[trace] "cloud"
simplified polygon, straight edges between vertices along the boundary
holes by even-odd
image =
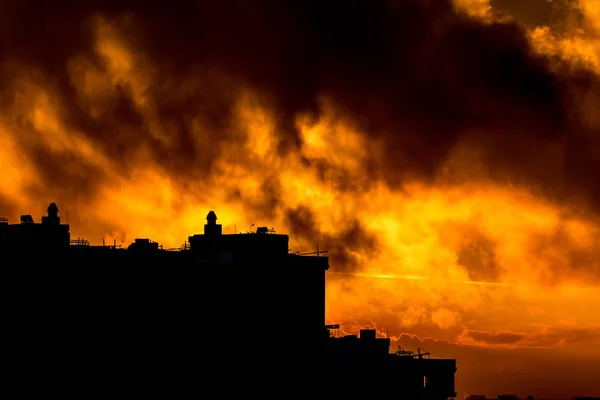
[[[588,171],[597,161],[595,155],[586,153],[589,136],[575,117],[570,92],[585,85],[597,85],[596,76],[578,77],[552,72],[546,59],[534,54],[523,29],[518,24],[486,24],[457,15],[449,1],[424,4],[418,1],[337,3],[293,2],[284,7],[273,1],[258,1],[250,9],[236,2],[185,2],[175,9],[166,4],[149,7],[133,2],[78,4],[58,13],[60,2],[44,9],[46,19],[24,19],[30,3],[4,7],[5,34],[0,41],[7,60],[4,77],[15,84],[6,96],[21,86],[13,79],[17,69],[36,71],[30,79],[44,84],[63,129],[89,137],[114,162],[128,170],[127,159],[136,158],[140,149],[174,176],[210,173],[225,141],[236,141],[233,119],[240,90],[254,89],[273,111],[278,152],[296,151],[303,143],[295,124],[298,117],[307,113],[317,116],[321,113],[320,99],[326,96],[346,120],[352,121],[373,140],[385,141],[381,164],[369,173],[393,185],[410,179],[431,180],[456,144],[466,138],[485,153],[492,177],[545,187],[549,193],[557,196],[578,193],[594,201],[599,197]],[[73,180],[77,178],[51,164],[61,157],[54,152],[51,160],[32,151],[28,153],[41,172],[53,168],[56,179]],[[85,167],[86,162],[64,155],[64,163]],[[90,178],[89,191],[103,180]],[[205,146],[196,146],[200,128]],[[590,184],[585,194],[579,191],[583,184]],[[556,146],[555,152],[541,151]]]
[[[291,235],[296,235],[300,237],[307,237],[311,238],[313,242],[321,246],[322,250],[326,250],[332,264],[338,266],[336,270],[340,271],[346,268],[355,269],[361,265],[360,255],[352,249],[360,248],[363,252],[374,253],[376,246],[376,240],[375,236],[367,232],[358,220],[350,220],[346,222],[346,226],[342,226],[338,227],[338,232],[334,235],[321,232],[316,221],[312,211],[305,207],[299,207],[295,209],[289,209],[286,214]]]
[[[600,329],[592,327],[590,328],[579,328],[549,327],[540,332],[527,334],[507,332],[482,332],[471,330],[465,330],[459,337],[459,342],[467,344],[519,347],[554,347],[574,344],[593,343],[600,338]]]
[[[589,327],[597,325],[600,186],[597,181],[599,116],[598,16],[596,3],[582,0],[557,11],[543,2],[496,1],[301,1],[258,0],[251,7],[241,1],[183,1],[177,3],[130,1],[40,2],[26,1],[0,3],[0,78],[4,84],[0,91],[0,206],[11,219],[31,212],[37,219],[51,200],[69,215],[73,234],[98,243],[104,238],[126,243],[137,237],[149,237],[168,247],[177,247],[192,233],[201,231],[207,211],[214,208],[227,233],[239,232],[254,223],[290,233],[293,250],[329,250],[331,268],[328,278],[328,318],[352,331],[364,326],[386,327],[394,334],[407,331],[452,342],[459,335],[477,346],[447,346],[461,357],[495,341],[504,344],[524,335],[512,345],[532,351],[540,345],[582,350]],[[493,368],[506,371],[515,353],[496,348],[499,361]],[[481,356],[474,365],[485,365],[489,373],[492,363]],[[556,326],[577,326],[582,332],[561,330]],[[526,368],[544,370],[541,362]]]
[[[522,340],[524,337],[524,335],[505,332],[500,332],[492,334],[484,332],[467,331],[466,335],[476,341],[476,342],[480,342],[493,345],[498,344],[506,344],[510,345],[515,344]]]

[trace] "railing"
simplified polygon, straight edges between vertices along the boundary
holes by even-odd
[[[421,349],[419,347],[417,353],[407,350],[403,349],[402,347],[398,345],[398,349],[396,352],[392,353],[397,356],[405,357],[409,357],[417,359],[421,359],[425,356],[427,356],[427,358],[430,358],[430,354],[429,352],[421,353]]]
[[[301,256],[324,256],[324,257],[328,255],[328,251],[326,250],[319,250],[318,245],[317,248],[315,252],[311,252],[301,253],[298,251],[293,251],[290,249],[288,253],[291,254]]]
[[[90,244],[89,240],[87,240],[83,238],[79,238],[75,239],[71,239],[70,241],[70,245],[75,246],[89,246]]]
[[[163,250],[167,251],[183,251],[190,250],[190,244],[186,242],[179,247],[175,248],[169,248]]]
[[[319,256],[325,256],[329,253],[328,252],[327,250],[323,251],[320,251],[304,253],[300,253],[297,255],[304,256],[312,256],[310,255]]]

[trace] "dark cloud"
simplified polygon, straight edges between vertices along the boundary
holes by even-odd
[[[590,233],[583,237],[579,237],[569,234],[569,227],[561,223],[554,231],[533,235],[526,246],[526,251],[531,257],[547,266],[540,274],[540,279],[546,283],[552,285],[571,279],[582,279],[590,284],[596,283],[600,278],[600,264],[598,260],[598,239],[595,234]]]
[[[354,269],[360,264],[354,253],[359,249],[367,254],[373,254],[376,248],[376,240],[374,236],[364,230],[359,221],[350,218],[346,226],[340,226],[338,231],[334,235],[322,232],[319,228],[318,219],[309,208],[300,206],[294,209],[287,209],[286,214],[287,226],[289,227],[290,235],[310,239],[311,243],[318,245],[321,250],[326,250],[330,259],[330,265],[337,271],[348,269]]]
[[[463,335],[472,339],[476,342],[483,344],[496,345],[515,345],[521,347],[553,347],[559,345],[592,342],[600,337],[600,329],[596,328],[588,328],[584,329],[578,328],[562,328],[554,327],[540,333],[528,335],[508,332],[482,332],[471,330],[464,331]]]
[[[524,344],[531,346],[554,346],[564,344],[577,344],[589,342],[592,342],[600,338],[600,329],[598,328],[587,329],[577,328],[551,328],[546,332],[530,336],[524,339]]]
[[[282,204],[281,185],[279,178],[275,175],[269,175],[261,184],[258,190],[258,196],[253,196],[248,198],[241,192],[236,193],[237,198],[243,205],[252,210],[255,215],[260,215],[267,220],[274,220],[278,209],[284,204]]]
[[[508,16],[512,17],[528,28],[533,29],[539,26],[548,26],[552,28],[555,33],[562,34],[566,33],[570,30],[581,26],[583,22],[583,15],[581,11],[578,7],[578,0],[490,0],[490,4],[494,13],[500,18]]]
[[[30,148],[30,155],[34,157],[40,162],[44,164],[44,168],[40,170],[39,180],[36,185],[32,185],[29,189],[30,194],[38,198],[42,197],[44,193],[45,187],[57,187],[64,191],[72,201],[77,201],[81,195],[92,193],[98,181],[106,178],[103,172],[90,164],[83,156],[67,152],[57,157],[45,147]],[[56,201],[66,200],[67,197],[59,198]]]
[[[501,17],[507,15],[514,17],[519,23],[523,24],[529,28],[534,28],[538,26],[550,26],[555,19],[563,17],[563,13],[558,13],[560,6],[564,7],[571,0],[559,0],[556,2],[545,0],[490,0],[490,4],[494,13]]]
[[[476,281],[498,281],[502,271],[499,267],[496,261],[495,250],[495,243],[482,233],[476,231],[466,232],[463,244],[459,248],[457,254],[457,264],[465,267],[469,273],[469,279]]]
[[[19,71],[35,71],[38,80],[52,89],[54,103],[60,104],[60,118],[71,128],[84,132],[127,174],[137,149],[143,148],[182,185],[217,174],[214,161],[221,156],[221,144],[243,140],[233,112],[241,89],[250,88],[274,111],[280,152],[296,151],[301,144],[293,123],[300,114],[318,115],[321,97],[328,97],[340,115],[386,145],[382,160],[365,162],[364,172],[394,185],[408,179],[431,180],[457,143],[466,140],[481,149],[489,176],[499,181],[542,187],[545,195],[566,201],[578,194],[593,204],[600,200],[600,189],[594,173],[598,166],[597,137],[583,121],[578,102],[585,93],[599,88],[597,76],[588,71],[568,72],[533,52],[521,25],[514,23],[485,24],[456,13],[449,0],[424,2],[415,0],[291,1],[259,0],[250,4],[240,1],[218,1],[145,2],[133,1],[109,1],[3,2],[0,15],[0,50],[4,57],[2,101],[9,111],[19,87],[16,77]],[[162,131],[170,133],[170,140],[162,141],[153,136],[125,87],[119,86],[104,101],[102,118],[95,118],[73,84],[72,60],[82,59],[101,72],[106,67],[94,48],[94,18],[99,16],[121,33],[125,41],[148,62],[152,84],[144,93],[152,102]],[[51,164],[73,162],[73,157],[55,152],[43,155],[30,149],[27,154],[35,159],[41,170],[54,171],[56,179],[79,179]],[[88,172],[92,178],[79,191],[92,193],[102,181],[102,172]],[[354,189],[343,170],[320,175],[337,176],[341,188]],[[319,170],[327,171],[327,163],[316,160]],[[502,4],[517,13],[516,2]],[[268,197],[265,209],[278,202]]]
[[[524,337],[523,335],[519,334],[504,332],[492,333],[472,331],[467,331],[466,335],[472,338],[478,342],[482,342],[487,344],[500,345],[513,345],[521,341]]]
[[[590,233],[584,238],[578,237],[569,232],[569,227],[564,223],[559,223],[556,228],[542,233],[532,234],[526,244],[523,245],[526,254],[544,266],[543,270],[539,269],[539,279],[550,287],[570,279],[581,279],[590,283],[595,283],[600,277],[600,264],[598,260],[598,249],[600,244],[594,233]],[[497,243],[484,233],[476,229],[460,224],[450,224],[441,228],[441,232],[448,231],[453,232],[462,231],[462,241],[457,249],[457,264],[465,267],[469,274],[470,279],[476,281],[500,281],[505,271],[497,257],[496,250]]]

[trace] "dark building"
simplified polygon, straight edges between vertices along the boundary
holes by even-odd
[[[421,353],[420,348],[416,353],[399,348],[395,353],[389,353],[390,338],[377,338],[375,330],[364,329],[360,331],[360,335],[351,335],[339,337],[334,336],[331,331],[340,327],[337,325],[329,325],[327,329],[326,363],[332,372],[331,390],[339,392],[340,388],[347,387],[347,382],[354,382],[347,390],[346,394],[351,395],[357,391],[364,392],[371,392],[375,395],[390,395],[388,384],[396,384],[401,385],[396,394],[395,398],[419,399],[446,399],[455,397],[454,378],[456,370],[456,361],[449,359],[431,359],[429,353]]]
[[[47,216],[42,217],[42,223],[35,223],[32,215],[22,215],[20,218],[20,224],[9,224],[7,218],[0,218],[0,249],[17,249],[22,250],[50,251],[63,250],[69,247],[70,243],[70,229],[68,224],[62,224],[58,215],[58,208],[55,203],[51,203],[48,207],[47,212]]]
[[[204,271],[209,281],[224,280],[228,283],[225,295],[235,294],[238,300],[230,315],[236,315],[236,320],[243,326],[279,327],[285,331],[285,335],[270,335],[272,329],[256,330],[256,334],[269,336],[269,341],[279,337],[284,341],[291,339],[291,343],[313,341],[311,347],[317,348],[320,343],[325,322],[325,272],[329,267],[327,257],[314,255],[297,255],[289,252],[289,236],[270,232],[266,227],[259,227],[254,234],[222,234],[222,226],[216,223],[218,217],[212,210],[207,217],[207,223],[204,227],[204,234],[189,236],[189,242],[194,264]],[[255,335],[252,331],[246,335]]]
[[[377,338],[373,330],[362,330],[360,336],[332,337],[331,326],[325,326],[325,278],[329,265],[326,253],[296,254],[289,251],[289,237],[262,226],[252,233],[224,234],[213,211],[209,212],[203,234],[192,235],[180,249],[166,249],[149,239],[137,239],[125,249],[112,245],[92,246],[84,239],[70,239],[69,226],[61,223],[56,204],[51,204],[41,224],[36,224],[30,216],[21,217],[21,224],[9,224],[6,219],[0,220],[0,248],[3,253],[3,270],[10,285],[11,303],[7,325],[15,355],[15,379],[35,380],[48,387],[59,388],[61,393],[74,382],[90,386],[121,384],[136,387],[191,391],[196,394],[217,390],[218,397],[259,395],[265,397],[289,398],[304,395],[366,394],[373,395],[393,394],[395,399],[444,399],[454,396],[455,360],[437,360],[404,351],[389,354],[390,339]]]

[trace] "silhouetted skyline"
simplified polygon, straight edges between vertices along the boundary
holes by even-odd
[[[390,338],[391,347],[429,352],[436,358],[457,359],[456,398],[472,393],[493,396],[503,393],[563,398],[581,393],[599,396],[597,381],[600,348],[600,187],[596,179],[600,100],[600,4],[594,0],[422,0],[292,1],[257,0],[252,2],[193,0],[152,3],[127,0],[40,3],[27,0],[0,3],[0,149],[0,214],[16,224],[39,224],[51,201],[60,207],[60,223],[72,225],[70,249],[115,246],[140,257],[146,247],[162,250],[144,262],[171,258],[188,254],[190,234],[202,231],[207,211],[216,210],[225,236],[265,228],[268,234],[290,233],[289,248],[300,253],[328,250],[326,324],[340,324],[341,334],[359,334],[361,329],[375,329],[378,338]],[[24,248],[18,257],[47,256]],[[228,307],[223,319],[236,320],[236,310]],[[249,328],[238,324],[228,329],[241,335]],[[298,324],[290,313],[286,330]]]
[[[173,364],[197,376],[181,382],[182,387],[210,386],[206,379],[244,380],[253,363],[263,362],[268,366],[254,366],[257,370],[295,386],[318,389],[325,395],[361,392],[384,396],[394,390],[385,382],[392,381],[403,387],[399,398],[412,399],[445,400],[456,395],[454,387],[456,360],[431,359],[429,353],[398,351],[390,354],[390,338],[377,338],[376,329],[362,329],[359,336],[332,334],[340,325],[325,325],[326,272],[329,268],[327,251],[299,254],[288,248],[289,237],[264,227],[248,233],[224,234],[215,211],[208,212],[203,233],[190,235],[183,248],[167,250],[148,238],[138,238],[126,248],[111,246],[92,246],[84,238],[70,239],[70,225],[61,223],[58,206],[52,202],[38,224],[31,215],[23,215],[18,224],[10,224],[5,217],[0,223],[0,250],[4,256],[30,264],[34,275],[43,271],[51,277],[43,283],[45,288],[36,287],[24,289],[28,302],[13,309],[19,315],[35,315],[35,322],[21,322],[19,317],[7,320],[10,326],[19,325],[27,331],[40,321],[48,321],[43,340],[25,353],[31,365],[43,363],[54,346],[61,348],[61,374],[70,375],[86,371],[92,375],[89,385],[101,384],[107,363],[129,363],[136,376],[150,373],[158,379],[173,373],[170,369]],[[241,358],[228,344],[238,335],[214,329],[227,323],[230,308],[236,309],[236,322],[248,327],[243,336],[248,345]],[[101,321],[102,332],[119,331],[118,337],[107,339],[104,333],[85,329],[72,341],[64,339],[83,321]],[[30,381],[60,379],[55,372],[24,366],[21,375]],[[255,381],[246,394],[264,394],[276,390],[270,379]],[[327,379],[324,383],[319,374],[308,377],[288,370],[299,363],[310,370],[326,373]],[[282,335],[266,330],[268,326],[285,327],[289,314],[294,316],[294,329]],[[98,343],[110,354],[110,358],[92,356]],[[10,341],[18,347],[28,345],[11,330]],[[286,348],[302,347],[302,353],[288,358]],[[142,288],[130,281],[133,277],[153,289]],[[97,303],[102,292],[117,293]],[[211,343],[212,349],[196,348],[199,342]],[[64,302],[51,293],[59,289]],[[195,360],[199,369],[187,364],[186,360]],[[45,266],[39,265],[40,252],[44,255]],[[182,304],[179,298],[182,294],[191,301]],[[158,311],[154,308],[161,302],[166,311]],[[286,284],[282,286],[272,280],[273,276]],[[34,305],[46,301],[45,307],[38,309]],[[85,286],[86,294],[81,296],[79,286]],[[123,311],[135,309],[135,316]],[[59,307],[59,318],[52,312]],[[228,302],[218,302],[225,295]],[[171,354],[175,340],[177,350]]]

